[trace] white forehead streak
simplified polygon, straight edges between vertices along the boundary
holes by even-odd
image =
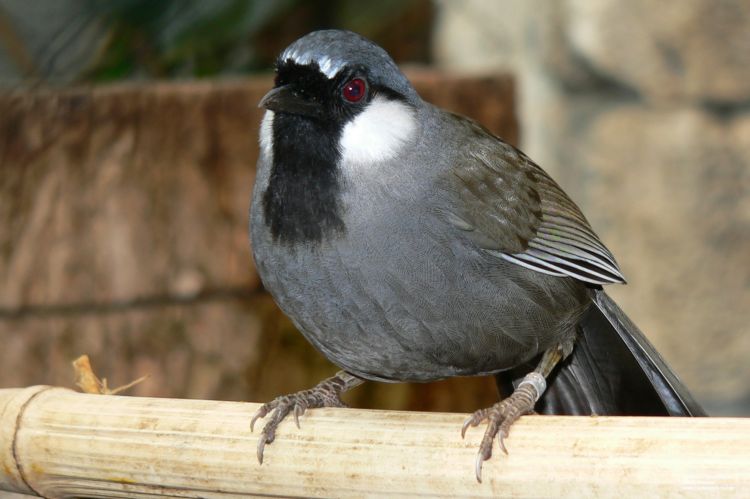
[[[262,155],[269,157],[272,155],[273,147],[273,131],[274,111],[267,110],[265,113],[261,123],[259,137],[260,147]]]
[[[318,55],[308,52],[300,52],[296,50],[286,50],[280,57],[281,61],[291,60],[300,65],[306,65],[316,63],[323,74],[331,80],[345,65],[344,61],[332,59],[327,56]]]
[[[343,165],[356,165],[380,162],[395,157],[401,149],[412,137],[416,129],[416,118],[412,109],[407,105],[399,101],[376,97],[366,108],[344,127],[340,142]]]

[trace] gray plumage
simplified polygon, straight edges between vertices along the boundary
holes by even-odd
[[[580,211],[548,176],[524,155],[468,119],[448,113],[420,100],[409,99],[419,128],[397,157],[374,165],[338,165],[342,186],[340,197],[345,232],[319,242],[292,246],[277,244],[268,229],[261,203],[274,162],[271,156],[260,157],[253,200],[251,227],[254,257],[264,283],[281,307],[310,342],[333,362],[349,372],[368,379],[403,381],[423,381],[459,375],[490,374],[532,359],[556,343],[573,342],[576,322],[590,302],[584,285],[571,277],[575,261],[601,262],[615,279],[621,278],[613,258],[596,237]],[[360,36],[336,31],[311,34],[314,48],[321,41],[343,68],[346,56],[377,59],[387,57],[384,51],[346,51],[340,48],[350,42],[361,45]],[[529,253],[541,261],[561,258],[570,267],[549,275],[515,263]],[[389,58],[376,78],[401,91],[405,78]],[[307,36],[296,42],[280,56],[281,63],[307,45]],[[309,63],[318,51],[312,48],[294,60]],[[550,242],[550,257],[533,247],[535,242]],[[559,217],[566,225],[555,224]],[[405,93],[412,97],[411,85]]]
[[[494,374],[506,398],[489,408],[478,410],[466,420],[462,430],[489,421],[474,466],[480,482],[482,463],[490,457],[496,435],[501,443],[515,420],[533,410],[565,414],[703,415],[701,408],[637,328],[602,291],[600,285],[625,282],[617,263],[576,205],[547,174],[524,154],[469,119],[439,109],[423,101],[384,50],[355,33],[331,30],[312,33],[296,41],[278,57],[276,84],[260,103],[268,109],[261,127],[261,146],[250,216],[253,253],[263,284],[302,333],[325,356],[344,370],[308,390],[280,397],[263,405],[252,419],[269,416],[258,443],[257,457],[262,464],[264,446],[274,440],[276,428],[289,413],[297,416],[312,407],[341,406],[340,394],[367,379],[385,381],[426,381],[455,376]]]

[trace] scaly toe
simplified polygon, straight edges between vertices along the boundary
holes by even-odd
[[[275,438],[275,432],[281,423],[291,412],[298,430],[300,426],[299,418],[309,409],[323,407],[345,407],[340,398],[340,394],[364,382],[359,378],[355,377],[341,370],[336,375],[321,382],[313,388],[288,395],[278,397],[272,401],[261,406],[253,416],[250,422],[251,432],[258,419],[269,416],[258,442],[256,451],[258,462],[262,464],[265,446],[273,442]]]
[[[477,411],[467,418],[464,422],[461,429],[461,434],[462,438],[465,438],[465,434],[468,428],[477,426],[487,418],[488,409],[482,409]]]
[[[264,418],[269,414],[273,412],[279,405],[283,397],[278,397],[273,400],[262,405],[254,414],[251,420],[250,425],[251,433],[254,429],[254,425],[258,419]]]

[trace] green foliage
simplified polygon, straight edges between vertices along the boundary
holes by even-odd
[[[117,0],[90,2],[91,12],[107,26],[108,39],[100,56],[89,72],[90,79],[105,80],[128,77],[170,77],[211,75],[253,69],[265,63],[253,50],[253,40],[263,28],[295,4],[294,0]]]
[[[385,0],[374,2],[346,0],[88,0],[88,12],[104,29],[106,40],[84,76],[84,80],[103,81],[126,78],[162,78],[197,77],[243,73],[270,67],[277,52],[295,38],[310,30],[328,27],[340,27],[354,30],[371,37],[384,32],[406,12],[416,6],[425,10],[426,0]],[[426,25],[430,20],[425,18],[421,24]]]

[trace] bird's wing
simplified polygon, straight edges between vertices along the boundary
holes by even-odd
[[[612,254],[599,239],[580,210],[547,173],[520,151],[495,137],[473,121],[457,117],[469,130],[470,135],[478,139],[459,152],[447,177],[452,191],[457,194],[455,205],[448,214],[449,221],[465,232],[481,248],[508,261],[539,272],[559,276],[569,276],[585,282],[597,285],[626,282]]]

